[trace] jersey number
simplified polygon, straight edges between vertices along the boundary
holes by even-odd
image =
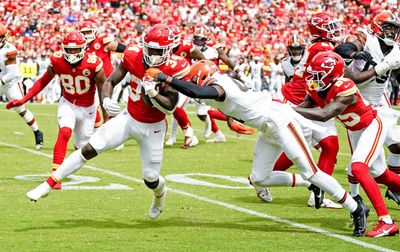
[[[349,127],[353,127],[354,126],[360,122],[360,116],[358,114],[354,113],[346,113],[348,114],[340,115],[338,117],[343,124]]]
[[[83,94],[89,91],[90,87],[90,80],[88,77],[82,76],[78,76],[74,77],[70,75],[61,74],[60,77],[62,85],[65,91],[73,95],[76,94]]]

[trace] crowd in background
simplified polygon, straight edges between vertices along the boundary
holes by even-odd
[[[394,0],[355,0],[351,1],[321,0],[220,0],[217,1],[205,0],[102,0],[95,1],[65,0],[42,1],[37,0],[7,0],[0,3],[1,22],[9,28],[9,40],[19,48],[21,62],[34,60],[42,56],[48,56],[53,52],[61,49],[62,35],[71,30],[78,29],[80,23],[85,20],[91,20],[97,23],[99,28],[99,33],[106,33],[114,35],[118,40],[127,45],[140,43],[142,33],[146,27],[158,23],[177,24],[181,29],[184,38],[191,39],[192,28],[199,23],[204,23],[211,28],[213,40],[225,44],[228,55],[237,61],[242,60],[249,62],[256,56],[260,57],[262,62],[269,67],[277,59],[283,58],[286,53],[286,40],[294,31],[308,38],[307,21],[311,13],[323,10],[333,15],[341,21],[346,31],[353,31],[367,26],[374,15],[385,9],[399,15],[400,1]]]

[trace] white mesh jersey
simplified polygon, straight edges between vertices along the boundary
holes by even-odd
[[[264,64],[261,62],[256,63],[252,61],[253,62],[250,62],[251,71],[251,75],[253,79],[261,79],[261,71],[263,67]]]
[[[357,84],[358,89],[364,98],[371,103],[374,107],[382,105],[381,103],[383,94],[384,94],[385,84],[388,80],[390,75],[390,70],[385,75],[381,76],[375,76],[361,83]],[[368,31],[364,29],[362,32],[366,39],[364,47],[364,51],[368,51],[371,55],[376,63],[381,63],[384,59],[395,58],[400,58],[400,50],[398,45],[395,45],[391,51],[386,55],[383,54],[379,43],[379,39]],[[354,60],[349,66],[352,71],[356,73],[369,70],[374,67],[363,60]]]
[[[299,64],[293,65],[292,65],[290,57],[286,57],[282,59],[282,66],[285,76],[290,80],[291,80],[294,74],[295,67]]]
[[[50,59],[46,58],[47,59],[42,60],[44,59],[39,59],[35,62],[38,64],[39,71],[38,72],[38,77],[40,77],[45,73],[47,69],[50,64]]]
[[[268,124],[269,121],[275,121],[276,125],[284,127],[288,125],[292,114],[296,114],[289,105],[273,101],[269,95],[263,92],[255,92],[249,89],[241,82],[233,79],[226,75],[217,72],[212,76],[216,81],[216,83],[224,89],[226,98],[222,102],[211,99],[205,99],[204,102],[209,105],[234,118],[252,127],[259,129],[263,131]]]
[[[10,58],[16,57],[18,53],[16,48],[15,47],[15,46],[8,42],[5,42],[3,47],[0,50],[0,78],[2,78],[6,73],[6,64],[5,66],[6,61]]]

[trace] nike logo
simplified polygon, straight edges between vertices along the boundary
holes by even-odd
[[[162,131],[160,130],[154,130],[154,133],[158,133]]]
[[[387,230],[383,229],[382,230],[385,236],[389,235],[390,231],[391,231],[396,227],[395,226],[391,227],[391,228]]]
[[[89,115],[92,115],[93,113],[94,112],[90,112]]]
[[[348,84],[344,86],[344,88],[348,88],[351,84]]]

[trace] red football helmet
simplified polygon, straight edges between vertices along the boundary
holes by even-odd
[[[76,31],[71,31],[65,36],[63,41],[62,46],[64,53],[64,57],[69,63],[74,64],[78,62],[83,59],[85,52],[86,42],[83,36],[80,32]]]
[[[219,71],[218,67],[216,65],[213,61],[207,60],[200,60],[198,61],[197,61],[191,66],[190,71],[187,76],[188,79],[198,85],[202,86],[204,81],[215,73]]]
[[[145,34],[142,40],[143,46],[143,56],[146,63],[151,67],[156,67],[161,65],[165,63],[168,59],[170,55],[170,50],[174,40],[173,34],[171,29],[167,25],[161,24],[156,24],[148,29]]]
[[[88,44],[92,42],[97,36],[97,28],[95,24],[93,22],[89,21],[85,21],[80,25],[79,30],[82,34]]]
[[[1,22],[0,25],[0,49],[3,46],[6,41],[7,37],[7,29]]]
[[[172,30],[174,38],[174,41],[172,45],[172,48],[175,48],[179,46],[181,39],[181,31],[178,26],[174,25],[170,25],[169,28]]]
[[[211,33],[210,29],[206,26],[202,24],[199,24],[195,26],[193,36],[193,42],[196,46],[203,47],[206,45],[207,41],[209,41],[211,38]]]
[[[400,25],[399,21],[394,14],[388,11],[383,11],[374,17],[370,26],[371,29],[376,36],[384,41],[385,44],[389,46],[393,46],[398,38],[399,36],[400,29]]]
[[[335,42],[341,42],[343,35],[343,30],[342,25],[340,21],[335,19],[330,15],[323,12],[318,12],[320,13],[313,14],[310,19],[308,23],[308,27],[311,34],[314,38],[319,38],[330,41]]]
[[[314,56],[310,64],[307,68],[307,72],[312,75],[306,78],[307,83],[310,90],[314,90],[318,92],[323,91],[329,88],[336,80],[344,75],[344,61],[341,56],[334,52],[328,51],[324,51],[326,52],[321,52]]]
[[[289,37],[289,38],[287,42],[287,47],[289,54],[293,61],[298,62],[299,62],[304,54],[305,49],[305,45],[306,45],[304,40],[300,35],[296,33]]]

